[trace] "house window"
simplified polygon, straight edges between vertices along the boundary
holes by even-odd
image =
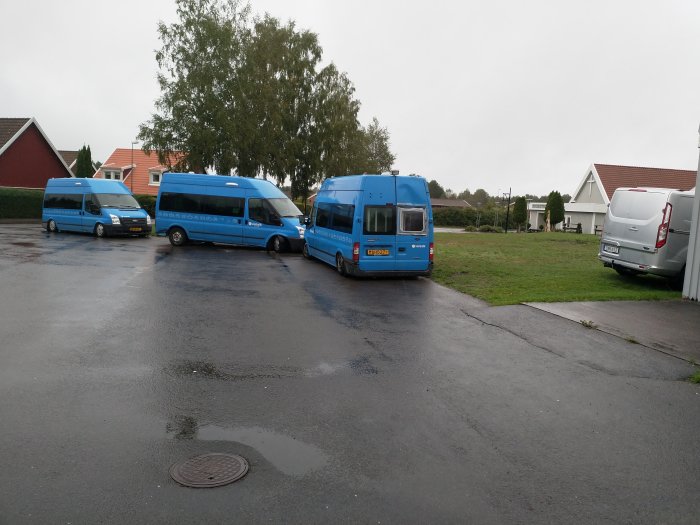
[[[122,175],[121,171],[111,170],[105,170],[104,173],[104,178],[108,180],[121,180],[122,176]]]
[[[149,184],[152,185],[160,185],[161,176],[162,172],[158,171],[150,171],[149,174]]]

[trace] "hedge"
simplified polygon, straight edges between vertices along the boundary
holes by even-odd
[[[433,217],[435,226],[459,227],[465,228],[469,226],[477,227],[477,219],[480,226],[487,225],[493,226],[496,221],[496,227],[505,227],[506,213],[504,209],[498,210],[498,215],[496,218],[496,211],[492,209],[486,210],[479,210],[472,208],[468,208],[446,207],[447,208],[433,208]],[[515,226],[512,220],[512,213],[509,218],[509,228],[514,228]]]
[[[42,213],[43,195],[44,189],[26,189],[4,188],[0,188],[0,219],[41,219]],[[151,217],[155,217],[155,205],[156,197],[151,195],[133,195],[139,203],[148,212]]]
[[[43,199],[43,189],[28,189],[0,188],[0,219],[41,219]]]

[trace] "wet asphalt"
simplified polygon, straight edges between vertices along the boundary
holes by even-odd
[[[700,509],[700,386],[685,381],[695,368],[686,362],[527,306],[491,307],[423,279],[358,280],[339,277],[331,267],[291,254],[275,255],[259,250],[218,246],[171,247],[165,239],[96,239],[86,235],[43,232],[38,225],[0,225],[0,523],[697,523]],[[172,463],[211,452],[241,454],[251,463],[248,475],[234,484],[212,489],[183,488],[168,477]]]

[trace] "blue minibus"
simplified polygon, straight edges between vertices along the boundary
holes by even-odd
[[[286,195],[270,181],[258,179],[217,175],[174,173],[164,173],[161,181],[156,203],[156,236],[167,236],[172,245],[181,246],[189,240],[262,247],[279,252],[289,250],[301,251],[304,232],[302,213]]]
[[[66,231],[89,232],[98,237],[104,237],[110,235],[126,235],[149,236],[152,228],[151,218],[135,199],[127,187],[121,181],[83,178],[57,178],[48,180],[45,188],[42,212],[42,225],[50,232]]]
[[[306,257],[313,257],[334,266],[340,274],[375,276],[388,275],[430,275],[433,264],[433,219],[427,182],[423,177],[392,175],[356,175],[330,178],[325,180],[315,198],[311,215],[307,222],[303,252]]]

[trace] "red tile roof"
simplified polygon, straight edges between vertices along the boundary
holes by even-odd
[[[638,167],[609,165],[603,164],[594,164],[596,170],[610,200],[616,188],[623,187],[649,187],[670,188],[684,190],[689,190],[695,187],[697,178],[697,171]]]
[[[167,171],[170,167],[159,164],[157,153],[154,151],[147,155],[143,150],[135,148],[133,151],[133,181],[130,167],[132,163],[132,152],[131,148],[117,148],[109,157],[96,173],[94,177],[99,178],[103,178],[103,170],[111,168],[123,170],[123,182],[131,189],[134,194],[147,194],[156,195],[158,191],[158,186],[149,184],[149,171],[154,170]],[[169,159],[171,165],[175,164],[184,156],[179,152]]]

